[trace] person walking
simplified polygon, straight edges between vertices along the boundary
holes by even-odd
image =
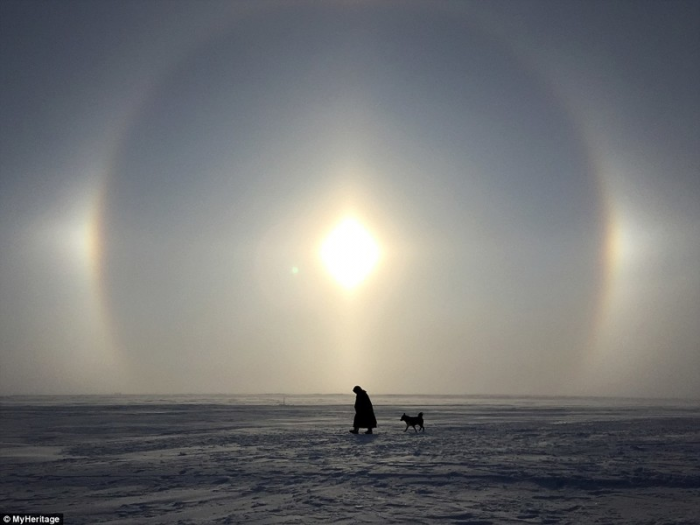
[[[377,423],[372,403],[366,391],[359,386],[355,386],[352,391],[356,394],[356,398],[354,406],[355,410],[355,415],[353,425],[354,429],[350,430],[351,433],[358,434],[360,428],[367,428],[366,434],[372,434],[373,430],[372,429],[377,427]]]

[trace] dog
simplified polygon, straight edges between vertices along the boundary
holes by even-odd
[[[402,421],[406,423],[406,427],[404,433],[409,427],[409,426],[413,427],[416,434],[418,431],[415,426],[419,426],[421,431],[424,431],[424,425],[423,414],[424,413],[420,412],[417,417],[408,416],[404,413],[400,419]]]

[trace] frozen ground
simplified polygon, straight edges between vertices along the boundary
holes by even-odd
[[[700,524],[700,404],[691,402],[633,402],[620,400],[373,397],[380,426],[375,436],[349,435],[353,396],[232,398],[221,397],[5,398],[0,402],[0,510],[18,512],[63,512],[67,523],[187,524],[192,523],[430,523],[490,524],[525,523],[618,524]],[[405,432],[399,418],[403,412],[425,414],[426,433]]]

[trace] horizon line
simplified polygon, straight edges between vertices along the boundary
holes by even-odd
[[[129,393],[117,392],[103,393],[0,393],[0,398],[37,397],[150,397],[193,397],[197,396],[236,397],[280,397],[284,398],[305,397],[331,397],[338,396],[351,397],[355,394],[338,392],[332,393],[295,393],[273,392],[249,393],[212,392],[154,393]],[[511,399],[601,399],[691,401],[700,401],[700,397],[632,395],[542,394],[499,394],[465,393],[460,394],[450,393],[383,393],[371,393],[375,397],[414,397],[437,398],[459,398],[492,399],[502,398]]]

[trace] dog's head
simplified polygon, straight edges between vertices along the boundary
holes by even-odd
[[[407,421],[408,417],[405,413],[404,413],[400,419],[400,421]]]

